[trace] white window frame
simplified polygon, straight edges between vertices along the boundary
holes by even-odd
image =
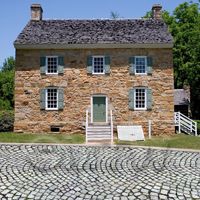
[[[46,74],[49,75],[58,75],[58,56],[46,56]],[[56,58],[57,60],[57,72],[55,73],[48,73],[48,58]]]
[[[147,110],[147,88],[143,87],[138,87],[134,88],[134,110]],[[145,107],[143,108],[137,108],[136,105],[136,89],[144,89],[145,91]]]
[[[100,123],[108,123],[108,97],[106,95],[96,94],[97,95],[92,95],[91,98],[91,123],[93,123],[93,97],[105,97],[106,105],[106,122],[99,122]],[[98,123],[98,122],[94,122],[97,123]]]
[[[48,87],[50,88],[46,88],[45,91],[45,110],[58,110],[58,96],[59,98],[58,93],[58,88],[56,87]],[[57,107],[55,108],[48,108],[48,89],[56,89],[57,91]]]
[[[135,56],[135,74],[138,75],[147,75],[147,56]],[[145,73],[137,73],[137,69],[136,60],[138,58],[144,58],[145,60]]]
[[[98,75],[99,74],[105,74],[105,56],[104,56],[98,55],[100,56],[92,56],[92,74]],[[101,73],[94,72],[94,59],[96,58],[103,58],[103,72]]]

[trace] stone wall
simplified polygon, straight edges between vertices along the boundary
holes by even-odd
[[[83,125],[85,121],[85,113],[86,109],[90,104],[91,95],[99,93],[107,95],[109,102],[113,106],[114,121],[115,125],[132,123],[137,124],[142,124],[147,135],[147,128],[148,120],[152,120],[152,134],[170,134],[174,133],[173,120],[174,105],[173,100],[173,70],[172,49],[93,49],[91,50],[16,50],[16,57],[15,92],[15,132],[50,132],[50,125],[61,126],[61,132],[66,133],[74,132],[82,130]],[[129,89],[136,86],[146,86],[152,89],[153,99],[153,106],[151,111],[131,111],[128,107],[128,93]],[[59,86],[64,88],[64,96],[65,102],[63,111],[50,111],[40,110],[40,89],[50,86]],[[88,55],[110,55],[111,59],[111,71],[110,75],[88,75],[86,69],[86,61]],[[64,75],[40,75],[40,57],[45,55],[60,55],[64,56],[65,66],[64,71]],[[139,55],[151,56],[153,59],[153,75],[129,75],[129,57]]]

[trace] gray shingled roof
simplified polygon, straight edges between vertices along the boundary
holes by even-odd
[[[30,21],[16,39],[15,44],[100,44],[104,43],[113,44],[155,44],[172,43],[172,35],[168,32],[166,24],[161,20],[146,19],[129,20],[123,19],[121,20],[50,20],[34,21]]]
[[[175,89],[174,92],[174,105],[189,105],[190,101],[190,99],[189,94],[185,91],[187,90],[181,89]]]

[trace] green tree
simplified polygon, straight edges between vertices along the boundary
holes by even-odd
[[[181,88],[185,85],[189,85],[191,89],[191,106],[192,114],[194,118],[200,118],[200,58],[200,7],[199,3],[189,2],[185,2],[177,6],[171,16],[168,11],[163,11],[162,17],[165,22],[168,26],[174,40],[173,54],[174,60],[174,68],[175,88]],[[151,11],[144,16],[145,19],[151,17]]]
[[[113,19],[115,20],[119,18],[120,18],[120,17],[119,13],[113,11],[112,10],[110,15],[112,20]]]
[[[0,72],[0,110],[9,110],[13,109],[14,103],[13,95],[14,93],[14,77],[15,61],[13,57],[8,57],[3,64],[2,70]]]
[[[200,20],[199,3],[187,2],[179,5],[174,11],[171,17],[167,16],[166,19],[164,15],[165,22],[169,25],[169,27],[174,39],[174,47],[173,49],[174,61],[175,87],[182,88],[185,84],[190,86],[191,90],[191,105],[192,113],[194,118],[200,118],[200,69]]]
[[[146,15],[141,18],[146,19],[152,18],[152,11],[149,11],[145,14]]]
[[[6,59],[5,60],[3,64],[2,71],[10,71],[15,69],[15,59],[11,56]]]

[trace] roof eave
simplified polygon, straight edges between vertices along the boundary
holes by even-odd
[[[112,48],[160,48],[173,48],[173,43],[154,43],[138,44],[140,43],[134,44],[113,44],[105,43],[97,44],[99,43],[93,44],[19,44],[15,43],[14,45],[16,49],[93,49]]]

